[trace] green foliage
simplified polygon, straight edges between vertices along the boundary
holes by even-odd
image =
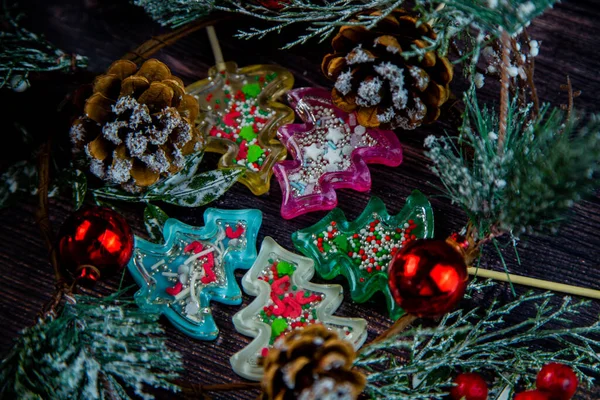
[[[163,241],[163,228],[166,221],[169,218],[167,214],[159,207],[148,203],[144,211],[144,223],[147,231],[150,237],[150,240],[154,242],[159,242],[159,243]]]
[[[422,38],[430,44],[424,48],[413,47],[412,51],[405,52],[407,57],[415,54],[422,55],[429,51],[436,51],[444,55],[448,52],[451,41],[456,38],[474,37],[474,49],[469,53],[477,60],[479,53],[479,47],[486,36],[499,37],[502,31],[506,31],[512,36],[518,33],[533,20],[559,0],[508,0],[504,1],[492,0],[444,0],[437,2],[422,0],[417,0],[415,8],[421,16],[421,21],[431,22],[438,35],[436,39]]]
[[[76,210],[77,210],[83,205],[87,191],[87,179],[85,173],[77,169],[70,170],[72,177],[71,181],[73,202]]]
[[[12,78],[18,78],[12,83],[16,86],[32,72],[40,72],[59,71],[66,72],[70,71],[75,67],[84,69],[87,65],[87,58],[77,55],[72,56],[65,53],[43,38],[29,31],[18,25],[18,18],[13,18],[10,13],[10,9],[3,0],[2,32],[0,34],[0,88],[10,83]]]
[[[432,170],[442,180],[443,190],[452,201],[464,209],[477,231],[479,240],[489,235],[497,236],[503,233],[510,233],[516,237],[525,232],[531,233],[544,226],[558,222],[573,204],[599,184],[593,178],[600,168],[600,120],[594,116],[585,124],[576,116],[567,121],[562,112],[557,109],[550,111],[548,106],[543,107],[539,114],[531,119],[529,108],[519,109],[515,100],[509,107],[506,137],[498,152],[498,118],[495,111],[478,105],[473,91],[465,95],[466,110],[459,139],[428,137],[424,145],[430,149],[426,154],[433,162]]]
[[[134,4],[143,6],[152,18],[164,25],[176,27],[200,18],[213,11],[237,13],[255,18],[272,22],[273,26],[265,29],[253,28],[248,32],[240,32],[239,37],[247,39],[254,37],[262,38],[269,33],[278,32],[291,25],[306,25],[306,33],[284,47],[288,48],[316,37],[325,40],[341,26],[349,23],[357,13],[372,9],[382,9],[382,16],[376,18],[365,16],[356,24],[360,25],[373,26],[382,18],[404,2],[404,0],[336,0],[325,2],[319,2],[308,0],[291,0],[279,10],[272,10],[252,1],[226,0],[217,1],[209,0],[134,0]]]
[[[96,199],[103,199],[133,202],[138,202],[161,201],[172,204],[187,207],[199,207],[215,200],[226,192],[237,180],[244,170],[241,168],[225,168],[201,173],[185,179],[171,182],[166,182],[153,187],[146,191],[138,194],[132,194],[114,187],[105,187],[93,190],[93,194]]]
[[[173,27],[177,27],[185,24],[205,16],[213,10],[215,0],[194,0],[190,1],[170,0],[134,0],[134,4],[143,7],[152,18],[158,21],[163,25]]]
[[[35,326],[25,329],[8,356],[0,365],[0,398],[36,399],[128,399],[127,390],[145,399],[153,399],[152,395],[144,392],[144,385],[175,391],[180,389],[169,381],[177,378],[182,366],[181,355],[167,348],[163,330],[158,323],[158,315],[139,309],[132,300],[117,300],[117,294],[103,299],[84,296],[75,296],[75,304],[67,304],[59,317],[39,321]]]
[[[232,12],[271,22],[272,26],[265,28],[252,28],[248,31],[238,33],[239,37],[247,39],[254,37],[262,38],[269,33],[278,32],[292,25],[305,25],[305,33],[286,45],[285,48],[304,43],[313,38],[318,38],[322,41],[337,31],[340,26],[349,24],[365,26],[370,29],[397,7],[404,6],[405,0],[335,0],[326,2],[307,0],[291,0],[280,9],[272,11],[256,2],[233,0],[216,1],[212,0],[135,0],[134,3],[144,7],[151,16],[162,24],[173,27],[179,26],[204,16],[213,11]],[[416,53],[422,55],[427,51],[438,50],[445,54],[452,38],[466,31],[476,30],[482,38],[485,34],[497,35],[502,28],[512,34],[516,33],[546,9],[554,4],[557,0],[514,0],[500,1],[478,0],[448,0],[436,1],[416,0],[414,9],[422,15],[422,21],[435,21],[435,26],[439,34],[438,39],[429,41],[430,46],[424,49],[416,48],[406,52],[405,56],[411,56]],[[382,13],[378,16],[356,15],[374,9],[378,10]]]
[[[376,398],[399,399],[442,399],[447,394],[458,371],[474,371],[494,378],[494,384],[490,392],[489,400],[499,399],[502,391],[514,392],[518,385],[531,388],[540,369],[547,362],[561,362],[572,367],[584,385],[593,386],[595,372],[600,368],[600,320],[589,326],[577,327],[573,322],[578,314],[588,306],[589,302],[574,302],[568,297],[563,298],[559,305],[551,305],[554,296],[550,293],[540,294],[529,292],[502,306],[496,299],[487,310],[474,309],[470,311],[460,310],[447,314],[435,328],[417,327],[403,332],[369,348],[358,357],[355,365],[368,371],[366,392]],[[535,307],[537,311],[534,316],[512,324],[505,321],[508,315],[521,313],[523,308]],[[478,291],[491,284],[471,284],[470,292]],[[547,349],[552,341],[560,350]],[[561,324],[567,328],[556,328],[557,323]]]
[[[8,206],[22,196],[27,196],[36,195],[38,188],[38,175],[36,166],[28,161],[20,161],[10,166],[0,177],[0,208]]]

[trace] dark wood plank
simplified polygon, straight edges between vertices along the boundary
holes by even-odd
[[[121,0],[87,0],[83,1],[29,0],[22,3],[30,6],[27,22],[37,32],[43,33],[63,49],[89,56],[91,72],[100,73],[112,62],[150,37],[164,30],[149,20],[141,10]],[[576,103],[579,108],[593,112],[600,111],[596,98],[600,90],[600,75],[596,72],[600,62],[600,39],[597,32],[600,27],[600,9],[595,1],[562,2],[532,25],[531,35],[541,42],[541,53],[537,60],[536,81],[541,99],[558,104],[566,101],[564,93],[557,90],[569,74],[576,89],[584,90]],[[0,353],[5,353],[20,330],[32,324],[39,310],[50,297],[54,283],[46,252],[34,219],[35,201],[31,200],[0,212],[0,253],[1,289],[0,310],[3,323],[0,329]],[[578,204],[556,236],[526,237],[519,247],[521,266],[510,251],[504,252],[511,271],[530,276],[600,289],[600,197],[597,195]],[[439,182],[429,170],[427,159],[423,156],[422,140],[426,135],[452,128],[442,123],[399,134],[406,153],[404,163],[398,168],[372,166],[373,186],[370,193],[359,193],[346,190],[339,191],[339,204],[349,218],[356,218],[372,194],[383,198],[392,214],[400,210],[407,195],[416,187],[429,195],[435,211],[437,236],[443,237],[460,228],[466,216],[431,187]],[[258,63],[274,63],[289,68],[296,77],[296,86],[332,86],[318,71],[321,58],[329,49],[328,43],[312,43],[289,50],[278,50],[290,34],[268,37],[261,42],[253,41],[245,42],[231,37],[244,21],[236,21],[217,27],[226,59],[237,61],[240,66]],[[228,357],[248,344],[251,339],[235,332],[230,317],[241,308],[216,304],[212,306],[221,334],[215,342],[196,341],[184,336],[165,322],[170,345],[184,354],[186,369],[184,378],[194,383],[210,384],[239,380],[230,368]],[[270,193],[257,198],[239,184],[211,206],[226,208],[258,207],[265,215],[258,242],[266,235],[274,237],[281,245],[292,249],[290,233],[317,222],[325,213],[310,214],[286,222],[279,215],[281,191],[274,181]],[[64,80],[44,83],[22,95],[8,94],[16,113],[27,104],[28,110],[17,115],[30,115],[33,109],[38,117],[29,122],[28,129],[42,137],[50,129],[61,136],[67,133],[54,123],[56,106],[62,97],[75,86]],[[204,32],[199,32],[156,54],[188,83],[203,78],[213,62],[209,44]],[[365,317],[369,323],[369,337],[373,338],[391,323],[377,299],[364,304],[356,304],[347,299],[336,314]],[[188,209],[165,207],[169,214],[191,224],[201,225],[204,208]],[[59,198],[51,201],[52,220],[57,228],[72,211],[69,199]],[[137,233],[144,235],[141,206],[130,206],[126,216]],[[594,303],[578,317],[577,324],[587,324],[599,319],[600,301]],[[500,260],[489,248],[484,259],[484,267],[502,270]],[[97,293],[108,293],[119,285],[118,277],[96,287]],[[255,391],[214,397],[223,398],[255,399]],[[481,90],[481,98],[498,99],[491,84]],[[581,394],[577,398],[596,399],[600,397],[600,387]],[[3,148],[7,161],[24,155]],[[511,297],[509,288],[504,285],[498,295],[507,299]],[[526,315],[511,315],[508,320],[518,321]],[[254,299],[244,295],[244,306]],[[206,160],[215,162],[217,157],[207,156]],[[465,87],[458,78],[456,88]],[[127,275],[125,283],[133,283]],[[45,95],[47,89],[54,95]],[[517,287],[518,293],[526,289]]]

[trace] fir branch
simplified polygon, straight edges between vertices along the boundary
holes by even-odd
[[[448,137],[437,138],[430,136],[424,142],[429,151],[425,153],[433,162],[432,170],[443,183],[443,190],[450,199],[464,209],[475,229],[475,240],[489,239],[507,233],[516,237],[525,232],[532,233],[546,225],[555,226],[574,203],[593,190],[598,184],[593,177],[600,169],[600,119],[593,115],[585,125],[575,113],[568,121],[559,109],[550,110],[548,105],[544,106],[537,115],[531,116],[531,107],[519,108],[515,97],[507,109],[507,123],[504,141],[498,151],[498,139],[499,120],[495,111],[478,105],[474,89],[465,94],[466,107],[460,138],[456,141]]]
[[[0,177],[0,209],[14,203],[19,197],[33,195],[37,194],[38,173],[36,167],[33,163],[23,160],[8,167],[4,173]]]
[[[31,72],[50,72],[54,71],[69,72],[76,68],[86,68],[88,58],[77,55],[68,55],[43,38],[25,29],[18,24],[19,17],[13,17],[10,13],[10,9],[4,0],[3,5],[3,23],[8,28],[0,32],[0,88],[10,83],[13,87],[19,85]]]
[[[464,371],[473,371],[494,376],[494,386],[490,394],[490,399],[497,399],[501,391],[508,385],[512,394],[518,386],[532,386],[539,370],[547,362],[560,362],[571,366],[586,385],[592,386],[594,373],[600,368],[600,339],[600,320],[586,327],[573,327],[574,318],[590,304],[584,301],[575,303],[568,297],[563,298],[559,306],[551,305],[552,293],[538,294],[529,292],[502,306],[496,299],[487,310],[474,309],[470,311],[460,310],[447,314],[435,328],[418,327],[398,334],[371,347],[360,355],[354,365],[370,371],[366,392],[378,398],[425,399],[440,399],[449,391],[457,369]],[[522,308],[536,306],[535,316],[511,325],[505,321],[506,315],[519,313]],[[551,340],[560,345],[561,350],[551,351],[538,345]],[[555,323],[561,323],[569,328],[555,328]]]
[[[215,0],[134,0],[134,4],[143,7],[150,16],[164,26],[176,28],[206,16],[214,10]]]
[[[405,0],[336,0],[324,2],[317,2],[310,0],[291,0],[286,3],[282,3],[283,8],[278,10],[272,10],[252,1],[224,0],[218,2],[207,0],[134,0],[135,4],[143,6],[153,19],[166,26],[177,27],[195,20],[213,11],[219,11],[239,14],[273,23],[269,28],[251,28],[247,31],[241,31],[237,37],[246,39],[255,38],[262,38],[268,34],[275,32],[279,33],[283,29],[293,25],[306,25],[306,32],[283,47],[287,48],[304,43],[313,38],[317,38],[322,41],[328,38],[338,28],[343,25],[361,25],[371,28],[392,11],[403,4]],[[357,14],[374,9],[380,10],[380,16],[357,16]]]
[[[287,48],[304,43],[314,38],[324,41],[329,37],[342,25],[359,25],[371,28],[397,8],[405,4],[405,0],[337,0],[318,2],[311,0],[291,0],[282,3],[282,9],[272,10],[252,1],[226,0],[219,1],[209,0],[134,0],[135,4],[143,6],[153,19],[166,26],[177,27],[205,16],[214,11],[236,13],[272,23],[272,27],[260,28],[253,27],[238,34],[241,39],[262,38],[271,33],[278,33],[291,25],[305,25],[305,33],[283,47]],[[435,29],[439,34],[437,39],[424,38],[430,45],[424,48],[415,47],[410,51],[404,50],[402,54],[409,58],[416,54],[421,56],[430,51],[439,51],[445,55],[452,39],[470,30],[476,30],[481,38],[486,35],[498,36],[501,29],[512,35],[518,32],[532,20],[554,4],[557,0],[510,0],[504,1],[474,0],[445,0],[439,1],[417,0],[415,10],[421,13],[422,21],[435,21]],[[360,15],[373,10],[379,10],[378,15]]]
[[[435,40],[428,40],[429,46],[422,48],[414,47],[412,52],[406,52],[406,56],[420,55],[421,56],[430,51],[436,51],[445,56],[451,46],[453,40],[459,38],[472,37],[476,38],[473,48],[466,53],[476,61],[485,38],[498,38],[504,32],[513,37],[524,29],[530,22],[555,4],[558,0],[508,0],[504,1],[492,0],[443,0],[439,2],[434,2],[426,0],[416,0],[415,10],[420,12],[422,22],[432,22],[433,28],[439,34]],[[445,7],[439,7],[441,3]]]
[[[75,304],[67,304],[59,317],[40,320],[35,326],[25,329],[10,353],[0,364],[0,398],[106,399],[128,399],[127,390],[145,399],[153,399],[152,395],[144,392],[144,385],[175,391],[180,389],[169,381],[175,380],[182,367],[181,355],[167,348],[163,330],[158,323],[158,315],[139,309],[133,301],[118,299],[119,293],[103,299],[84,296],[75,296]]]

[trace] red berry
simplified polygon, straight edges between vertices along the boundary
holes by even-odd
[[[542,391],[534,390],[529,390],[531,391],[522,392],[515,395],[513,400],[551,400],[548,393]]]
[[[537,376],[536,385],[537,389],[548,392],[552,400],[568,400],[572,398],[576,391],[578,383],[577,377],[573,370],[568,366],[558,363],[549,363],[541,369]]]
[[[486,383],[480,375],[475,373],[462,373],[455,378],[454,382],[456,385],[450,390],[450,398],[453,400],[486,400],[488,395],[488,388]]]

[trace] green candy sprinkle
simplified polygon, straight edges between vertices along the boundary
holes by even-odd
[[[345,252],[347,252],[348,248],[348,241],[345,235],[337,235],[333,240],[333,241],[339,249]]]
[[[294,271],[293,265],[291,263],[284,261],[280,261],[277,265],[277,271],[280,276],[283,275],[292,275]],[[292,289],[295,290],[297,289]]]
[[[252,126],[244,126],[240,131],[239,136],[244,139],[250,142],[251,141],[257,137],[257,136],[254,132]]]
[[[275,338],[277,337],[287,329],[288,325],[287,321],[284,318],[278,317],[272,323],[271,327],[272,331],[271,336]]]
[[[249,146],[247,158],[248,162],[252,163],[258,160],[264,153],[264,151],[260,146],[256,145],[253,145]]]
[[[253,98],[257,97],[260,94],[261,90],[260,85],[257,83],[250,83],[252,84],[247,84],[242,87],[242,92],[247,96]]]

